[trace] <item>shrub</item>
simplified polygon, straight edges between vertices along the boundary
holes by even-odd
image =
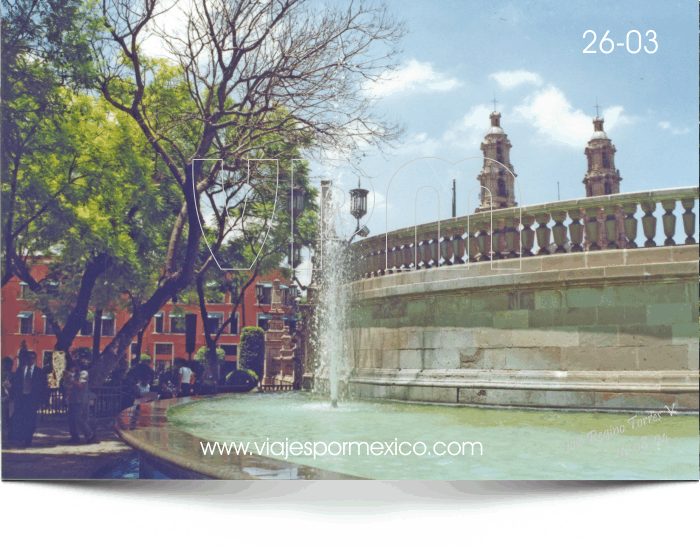
[[[259,379],[255,372],[247,369],[239,369],[233,371],[226,376],[226,386],[245,386],[248,388],[244,391],[249,391],[257,385]]]
[[[152,359],[148,354],[143,353],[140,357],[140,363],[144,363],[149,365],[150,366]]]
[[[212,358],[208,348],[206,346],[202,346],[194,355],[194,359],[206,368],[210,368],[216,366]],[[216,348],[216,352],[217,364],[224,362],[226,356],[224,350],[220,348]]]
[[[254,372],[259,379],[263,377],[265,348],[264,331],[258,327],[245,327],[241,332],[238,354],[238,358],[240,370],[250,370]]]

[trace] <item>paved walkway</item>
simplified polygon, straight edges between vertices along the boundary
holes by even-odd
[[[51,421],[39,422],[31,447],[24,449],[12,447],[3,442],[2,449],[2,479],[92,479],[105,477],[111,465],[124,459],[133,452],[133,449],[121,441],[114,432],[114,420],[99,423],[96,430],[97,441],[91,444],[68,444],[69,435],[67,422]]]

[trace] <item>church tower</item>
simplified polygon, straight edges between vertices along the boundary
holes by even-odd
[[[586,191],[586,197],[615,194],[621,192],[619,183],[622,179],[615,167],[614,156],[616,152],[616,148],[603,130],[604,119],[598,116],[593,120],[594,132],[585,150],[588,163],[588,170],[583,180]]]
[[[586,191],[586,197],[593,197],[620,193],[620,184],[621,178],[619,172],[615,167],[614,156],[617,150],[603,129],[604,119],[599,116],[593,119],[594,131],[585,150],[588,166],[587,172],[583,180]],[[630,246],[624,235],[624,214],[619,207],[613,212],[606,212],[602,209],[597,218],[600,249],[623,248]],[[606,232],[606,221],[614,224],[615,240],[609,241]],[[589,243],[587,232],[584,247],[588,251]],[[588,222],[587,215],[584,220]]]
[[[510,163],[509,152],[512,146],[500,124],[501,114],[495,111],[490,114],[491,126],[481,145],[484,157],[483,169],[477,178],[481,185],[489,190],[481,189],[481,201],[475,212],[488,211],[492,209],[506,208],[516,206],[514,188],[514,169]]]

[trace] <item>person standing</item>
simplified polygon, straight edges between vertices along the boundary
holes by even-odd
[[[68,413],[69,429],[71,436],[70,443],[80,443],[79,431],[85,438],[87,443],[93,442],[95,438],[95,434],[90,428],[87,422],[87,405],[89,397],[88,392],[88,382],[89,378],[88,373],[83,367],[76,362],[72,362],[69,368],[69,376],[66,377],[65,384],[68,390]]]
[[[14,360],[10,357],[3,357],[1,361],[1,377],[2,385],[1,392],[2,396],[1,400],[2,404],[2,438],[3,444],[9,437],[10,413],[10,391],[13,372]]]
[[[10,391],[10,397],[14,404],[14,412],[11,422],[10,439],[14,441],[21,446],[26,447],[30,446],[36,429],[38,409],[47,397],[48,384],[47,377],[44,371],[36,365],[36,353],[30,350],[27,354],[27,364],[15,371]]]
[[[179,369],[178,397],[190,395],[191,389],[191,385],[193,374],[192,370],[188,366],[184,365]]]

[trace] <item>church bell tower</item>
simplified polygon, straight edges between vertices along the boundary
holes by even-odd
[[[619,172],[615,167],[615,158],[616,148],[603,130],[604,120],[598,113],[598,105],[596,104],[596,116],[593,120],[594,132],[585,150],[588,166],[587,172],[583,180],[586,192],[586,197],[593,197],[620,193],[620,184],[621,178]],[[599,249],[625,248],[636,245],[627,241],[624,230],[624,214],[619,207],[613,212],[607,212],[602,208],[598,217]],[[612,224],[616,238],[609,241],[607,237],[606,224]],[[586,229],[586,236],[584,248],[588,249],[590,245]],[[588,216],[584,218],[588,223]]]
[[[512,146],[500,124],[501,114],[495,111],[490,114],[491,126],[481,145],[484,157],[482,172],[476,177],[482,187],[480,195],[481,201],[475,212],[488,211],[492,209],[508,208],[516,206],[514,188],[514,169],[510,162],[509,151]]]

